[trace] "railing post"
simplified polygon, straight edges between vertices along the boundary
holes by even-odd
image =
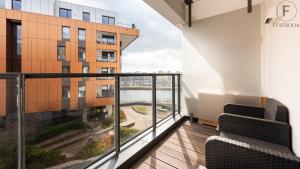
[[[172,113],[174,118],[175,116],[175,110],[176,106],[174,105],[176,105],[175,96],[175,75],[172,75]]]
[[[17,101],[18,119],[18,169],[25,169],[25,142],[24,125],[24,114],[25,108],[24,110],[25,102],[25,81],[24,76],[23,74],[19,74],[17,78],[17,91],[18,89],[17,96]]]
[[[177,104],[178,108],[178,114],[181,114],[181,75],[177,75],[178,77],[177,81],[178,79],[178,106]]]
[[[153,126],[153,130],[156,130],[156,75],[153,75],[152,78],[152,114],[153,120],[152,118]]]
[[[117,75],[115,77],[115,110],[114,114],[115,126],[114,124],[115,134],[114,140],[115,146],[115,150],[116,154],[119,154],[120,150],[120,77],[121,76]]]

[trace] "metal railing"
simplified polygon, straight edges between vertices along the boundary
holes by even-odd
[[[121,142],[120,139],[120,104],[120,97],[121,85],[120,81],[122,77],[152,77],[152,126],[153,130],[156,130],[157,122],[157,78],[162,76],[166,76],[171,77],[172,106],[172,111],[171,116],[175,117],[176,111],[180,115],[181,106],[180,102],[181,92],[181,74],[165,74],[143,73],[138,74],[134,73],[120,73],[108,74],[90,73],[84,74],[78,73],[66,74],[48,73],[44,74],[38,73],[0,73],[0,80],[11,79],[17,80],[17,93],[18,133],[18,169],[25,169],[25,131],[24,132],[25,125],[24,121],[25,111],[25,81],[29,79],[40,79],[45,78],[49,79],[54,78],[92,78],[96,78],[113,77],[115,81],[114,96],[114,113],[115,111],[114,120],[114,130],[115,134],[114,141],[114,150],[113,150],[116,154],[120,153]],[[177,93],[177,108],[176,105],[176,91]],[[177,81],[177,92],[176,89],[176,79]]]

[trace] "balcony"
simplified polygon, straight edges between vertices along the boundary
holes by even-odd
[[[61,74],[21,74],[8,73],[0,75],[1,91],[7,96],[1,110],[0,127],[1,143],[0,154],[5,156],[0,156],[0,160],[5,168],[41,168],[66,168],[70,167],[81,168],[95,165],[106,166],[105,160],[109,157],[113,159],[123,156],[130,160],[130,156],[126,156],[133,148],[137,151],[137,145],[142,151],[143,140],[140,138],[156,131],[159,133],[151,139],[156,139],[164,134],[162,127],[171,127],[184,118],[180,115],[180,74]],[[113,79],[114,90],[102,90],[100,98],[96,92],[94,83],[107,85],[95,79],[107,77]],[[69,80],[69,88],[63,87],[63,81]],[[130,83],[130,88],[122,81],[131,81],[128,79],[136,79]],[[127,161],[123,158],[120,162],[113,164],[117,167],[122,160]],[[4,86],[12,86],[7,88]]]

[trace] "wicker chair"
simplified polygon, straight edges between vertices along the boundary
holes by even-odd
[[[242,109],[243,105],[226,105],[224,109],[226,113],[219,115],[219,126],[220,136],[211,136],[206,142],[206,167],[209,169],[241,169],[239,168],[248,169],[300,169],[300,159],[293,154],[291,146],[291,126],[285,121],[288,121],[287,108],[278,105],[276,119],[274,120],[263,119],[261,113],[265,112],[263,108],[245,107],[248,109]],[[246,115],[242,114],[247,111]],[[236,112],[231,111],[240,110]]]

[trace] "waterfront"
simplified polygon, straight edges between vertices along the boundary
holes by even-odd
[[[120,102],[121,104],[136,103],[152,103],[152,90],[133,90],[121,89],[120,94]],[[171,103],[172,101],[172,91],[170,90],[158,90],[156,95],[157,99],[157,103]]]

